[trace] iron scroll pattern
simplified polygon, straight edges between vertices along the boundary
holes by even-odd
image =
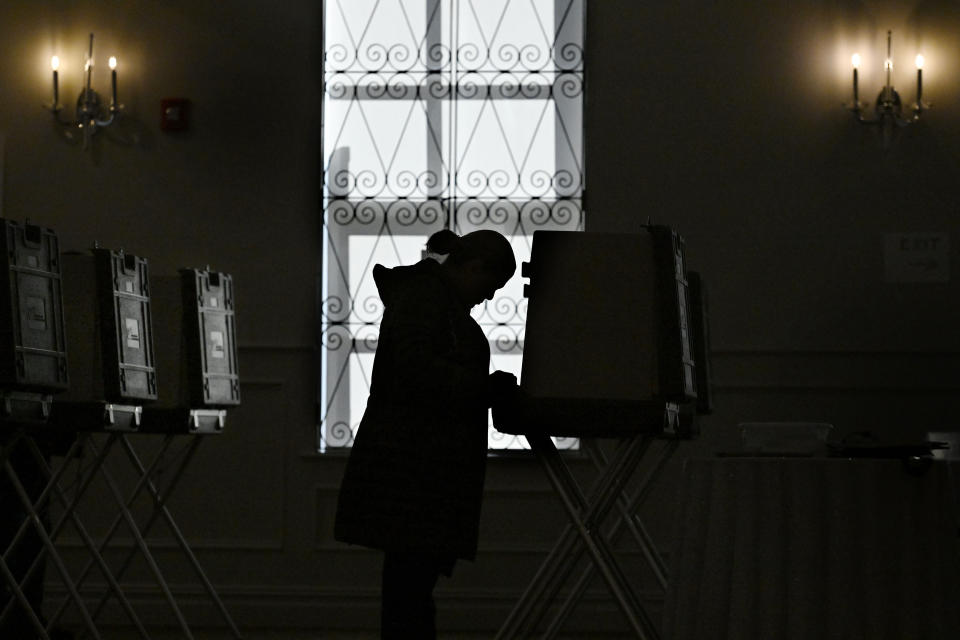
[[[461,234],[480,228],[494,228],[510,238],[519,261],[528,259],[533,232],[538,229],[583,230],[582,103],[583,85],[582,0],[555,0],[556,18],[552,41],[497,43],[496,36],[477,28],[479,42],[447,35],[430,44],[428,36],[414,42],[395,41],[365,45],[347,28],[349,42],[329,42],[325,52],[324,267],[325,284],[320,302],[320,339],[325,377],[318,448],[350,447],[362,413],[350,407],[348,396],[367,393],[383,307],[369,276],[374,263],[407,264],[420,257],[410,252],[411,238],[420,244],[433,232],[447,227]],[[526,307],[518,275],[496,297],[472,313],[487,335],[496,368],[498,357],[522,355]],[[428,33],[442,6],[457,5],[458,19],[469,20],[475,3],[462,0],[426,0]],[[521,104],[532,135],[523,141],[504,124]],[[520,438],[490,430],[491,449],[525,447]],[[390,126],[378,136],[375,109],[386,107],[392,115]],[[427,149],[423,162],[404,162],[402,156],[412,144]],[[485,153],[482,138],[501,137],[500,154]],[[497,24],[509,19],[511,0],[506,0]],[[549,162],[541,162],[543,141],[549,141]],[[364,237],[364,256],[349,240]],[[563,439],[557,446],[576,447],[576,439]],[[370,23],[354,28],[355,33],[370,31]],[[529,31],[546,34],[542,23]],[[567,22],[580,11],[579,23]]]
[[[540,72],[555,69],[583,74],[582,26],[583,16],[583,0],[457,0],[396,0],[390,1],[367,0],[367,7],[357,0],[335,0],[327,2],[326,21],[339,23],[338,37],[331,38],[328,29],[324,52],[325,75],[347,72],[372,73],[402,73],[423,70],[469,73],[496,70],[504,72]],[[387,32],[376,32],[376,20],[392,21]],[[511,27],[524,33],[519,37],[508,32]],[[350,12],[347,2],[358,6],[355,12]],[[421,15],[415,13],[421,9],[426,11]]]

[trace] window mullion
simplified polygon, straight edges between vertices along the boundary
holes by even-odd
[[[443,106],[442,91],[434,91],[433,86],[437,83],[443,84],[443,55],[433,55],[433,51],[442,52],[443,18],[444,0],[428,0],[425,7],[427,29],[424,40],[424,57],[426,62],[427,74],[424,84],[421,88],[421,94],[424,101],[427,124],[427,138],[424,142],[427,146],[427,190],[425,195],[429,199],[441,198],[444,190],[444,177],[443,144],[447,137],[443,129]],[[439,140],[432,140],[431,131],[439,136]],[[429,177],[437,177],[430,181]]]
[[[582,199],[583,181],[582,164],[583,134],[582,99],[582,74],[576,73],[576,67],[582,68],[583,63],[581,46],[579,63],[569,70],[562,62],[564,56],[563,47],[571,45],[578,46],[582,45],[583,21],[583,12],[571,11],[571,0],[554,0],[554,14],[556,29],[553,49],[554,65],[553,99],[556,116],[555,136],[555,179],[558,183],[558,197],[572,196]],[[568,96],[565,74],[570,74],[573,90]],[[569,187],[562,187],[564,174],[570,175],[571,182]]]
[[[495,228],[509,237],[521,261],[528,256],[531,234],[538,228],[582,229],[582,37],[584,0],[509,0],[505,3],[465,2],[461,0],[337,4],[343,11],[325,11],[324,74],[324,115],[325,163],[321,303],[321,447],[349,446],[363,410],[359,399],[368,383],[382,309],[368,276],[373,261],[391,266],[417,260],[424,239],[441,225],[462,234],[481,228]],[[523,297],[516,277],[495,302],[474,311],[491,345],[496,368],[511,370],[519,366],[525,314]],[[366,34],[362,51],[353,40],[361,31]],[[387,172],[378,158],[395,158]],[[511,157],[527,158],[520,172]],[[491,435],[491,447],[508,445]],[[401,33],[395,28],[403,19],[409,28]],[[407,100],[422,101],[410,109]],[[377,243],[378,232],[388,234]]]
[[[457,158],[457,101],[459,92],[458,63],[459,31],[459,0],[449,0],[450,24],[449,30],[450,48],[450,67],[448,100],[449,100],[449,113],[447,126],[448,144],[448,172],[446,178],[447,189],[445,195],[447,202],[447,228],[457,231],[457,178],[459,169]]]

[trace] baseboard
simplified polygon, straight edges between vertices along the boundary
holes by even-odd
[[[263,586],[218,587],[217,593],[234,623],[241,629],[341,630],[375,630],[379,622],[380,593],[377,588],[346,588],[338,589],[304,586]],[[474,633],[489,631],[492,636],[507,617],[521,595],[521,590],[504,591],[488,589],[438,589],[435,595],[439,627],[449,631],[458,630]],[[599,584],[584,595],[564,628],[568,633],[615,634],[627,629],[616,605]],[[191,628],[226,629],[230,626],[207,592],[199,585],[170,585],[177,606]],[[156,585],[125,585],[123,590],[141,623],[148,627],[177,627],[177,622],[170,605]],[[114,597],[97,619],[98,626],[122,627],[133,624]],[[651,617],[658,621],[663,605],[663,593],[641,592],[638,596]],[[63,585],[50,585],[46,600],[48,615],[68,595]],[[105,585],[91,585],[83,590],[82,596],[89,611],[95,607]],[[77,608],[72,604],[62,622],[67,626],[83,626]],[[559,602],[567,595],[561,592]]]

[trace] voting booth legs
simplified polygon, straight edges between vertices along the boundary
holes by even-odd
[[[189,442],[176,453],[170,449],[177,435],[164,435],[157,449],[145,464],[131,442],[131,434],[121,433],[96,434],[80,432],[64,457],[52,466],[32,435],[21,429],[5,440],[0,453],[7,485],[14,492],[4,496],[5,503],[15,497],[23,517],[4,529],[3,554],[0,569],[5,583],[0,620],[0,629],[25,629],[39,638],[47,639],[60,620],[73,606],[88,637],[101,638],[96,621],[111,599],[115,599],[140,638],[151,637],[119,584],[135,557],[144,559],[184,638],[194,637],[158,562],[145,539],[157,521],[163,519],[187,562],[191,565],[233,636],[240,640],[240,633],[168,509],[167,502],[202,440],[200,436],[188,436]],[[116,515],[99,541],[95,541],[84,526],[77,511],[94,478],[103,479],[115,503]],[[55,543],[68,523],[73,525],[89,558],[83,569],[71,575]],[[45,621],[42,615],[42,581],[46,561],[50,563],[67,594]],[[125,458],[138,479],[126,493],[105,463],[110,456]],[[133,539],[121,563],[112,569],[104,558],[105,550],[121,529]],[[91,594],[89,587],[80,592],[95,568],[108,586],[102,594]],[[136,501],[145,493],[152,505],[149,515],[138,522],[132,509]],[[66,470],[77,464],[70,496],[60,484]],[[49,514],[53,499],[57,499],[60,512],[55,522],[50,522]],[[25,484],[18,471],[32,468],[33,472]],[[158,469],[164,469],[165,484],[159,487]],[[15,466],[10,459],[29,461],[32,467],[23,462]]]
[[[642,434],[619,439],[612,457],[608,459],[597,439],[583,439],[580,444],[599,472],[589,493],[585,493],[548,435],[527,434],[527,439],[560,501],[569,520],[552,549],[497,634],[498,639],[521,637],[541,629],[543,621],[565,585],[570,584],[565,598],[542,633],[545,638],[555,637],[583,597],[592,579],[599,574],[633,634],[638,638],[654,640],[659,637],[658,626],[650,617],[622,569],[613,547],[626,532],[631,535],[661,589],[666,590],[668,578],[666,566],[638,513],[666,463],[676,451],[679,440]],[[627,493],[628,485],[639,468],[646,470],[631,492]],[[585,555],[588,561],[585,566],[581,561]],[[580,567],[579,576],[572,575]],[[608,518],[613,522],[604,526]]]

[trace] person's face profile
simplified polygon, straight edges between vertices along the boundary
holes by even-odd
[[[491,269],[480,259],[470,260],[466,265],[465,292],[465,300],[471,307],[481,304],[487,300],[492,300],[497,291],[505,285],[506,281],[501,274],[495,272]]]

